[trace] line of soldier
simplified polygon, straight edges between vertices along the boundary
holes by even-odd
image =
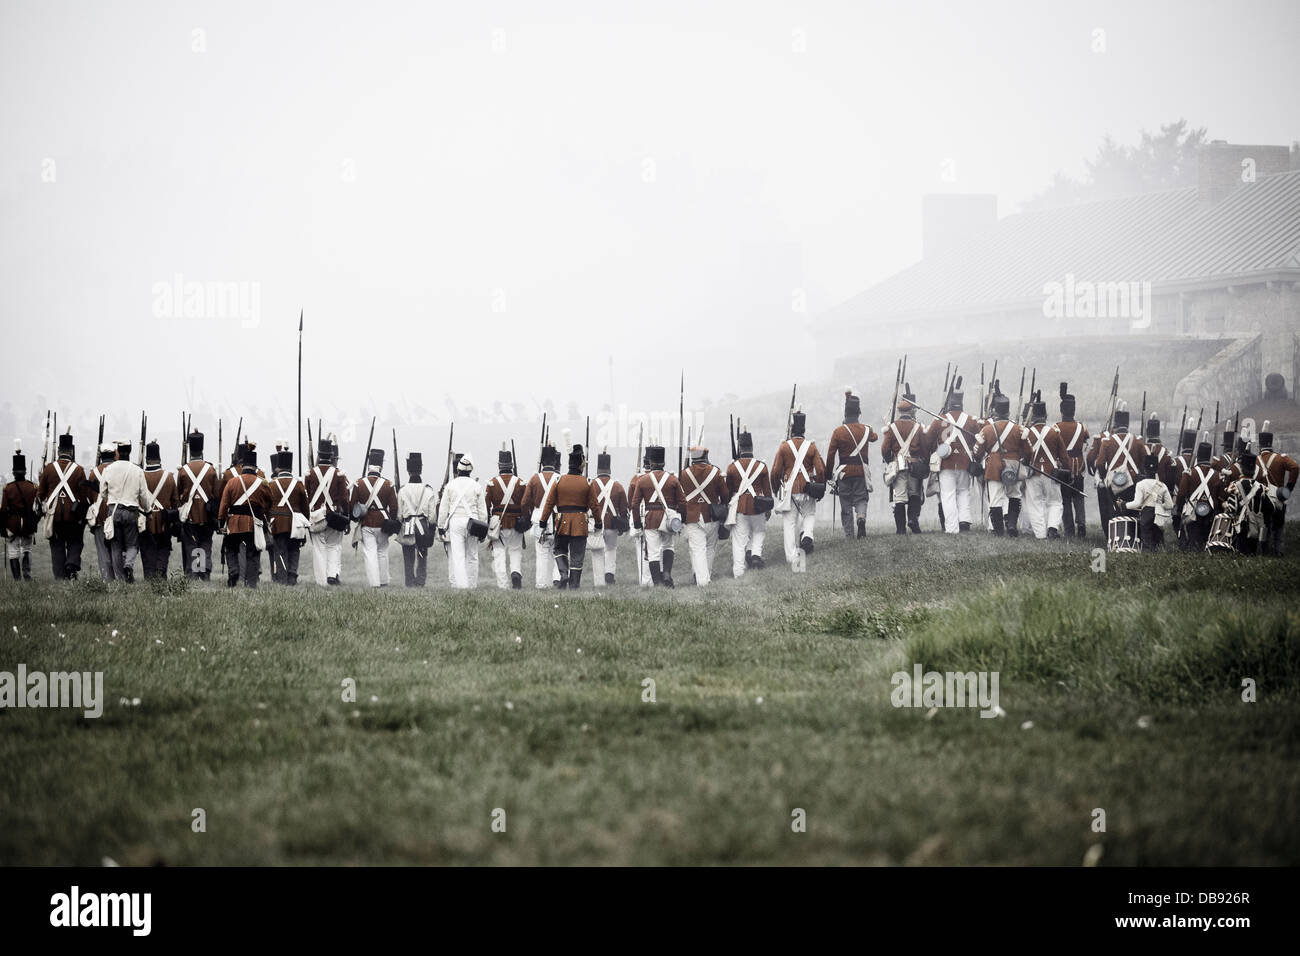
[[[1139,517],[1145,547],[1160,546],[1174,534],[1185,549],[1204,549],[1215,515],[1228,514],[1237,551],[1281,554],[1286,504],[1300,474],[1296,461],[1276,450],[1266,421],[1256,450],[1227,429],[1217,456],[1208,437],[1184,429],[1176,452],[1163,445],[1156,415],[1146,422],[1145,438],[1131,433],[1128,409],[1118,402],[1111,427],[1092,439],[1075,416],[1075,399],[1061,383],[1060,420],[1051,425],[1041,393],[1033,394],[1019,423],[995,381],[987,418],[966,413],[958,381],[928,427],[918,422],[916,397],[907,388],[882,436],[862,421],[860,397],[846,388],[843,421],[832,430],[825,459],[806,434],[806,415],[798,408],[770,466],[753,455],[752,435],[741,426],[735,459],[724,469],[711,463],[707,447],[694,447],[680,472],[666,469],[665,448],[652,440],[627,486],[611,477],[609,453],[598,454],[595,479],[586,479],[586,449],[572,444],[563,475],[560,448],[543,446],[537,473],[524,480],[503,444],[496,474],[480,486],[470,454],[456,454],[440,490],[424,481],[421,453],[407,455],[407,482],[398,489],[383,473],[384,451],[372,447],[364,476],[352,482],[338,467],[338,446],[331,435],[318,442],[316,463],[299,478],[287,442],[277,442],[269,478],[258,468],[255,442],[240,443],[226,471],[203,458],[204,435],[194,430],[188,437],[189,460],[174,472],[163,468],[157,442],[146,445],[143,468],[132,463],[130,442],[103,445],[92,469],[77,465],[71,433],[58,436],[57,458],[31,483],[21,449],[13,456],[14,477],[0,496],[0,528],[14,579],[30,579],[30,552],[37,535],[48,539],[55,578],[75,578],[80,570],[85,528],[90,527],[102,579],[132,581],[137,554],[146,578],[166,577],[174,539],[181,541],[184,574],[209,581],[214,533],[224,533],[220,554],[228,585],[258,586],[263,552],[268,550],[273,583],[297,584],[301,548],[311,546],[316,584],[339,586],[344,539],[360,550],[369,586],[389,585],[388,544],[395,535],[402,549],[406,586],[425,586],[429,548],[440,539],[447,551],[449,584],[462,589],[477,587],[479,547],[487,544],[498,588],[523,588],[522,555],[530,535],[537,550],[535,587],[578,588],[590,551],[597,587],[615,583],[618,537],[633,538],[639,584],[672,588],[676,543],[685,542],[695,584],[710,584],[719,540],[731,540],[733,578],[762,567],[767,522],[776,514],[782,520],[785,560],[793,573],[803,573],[814,549],[816,506],[828,491],[837,497],[843,535],[863,539],[870,493],[869,445],[878,441],[897,534],[919,533],[924,499],[938,496],[941,528],[954,534],[971,531],[975,496],[988,511],[982,522],[996,535],[1018,536],[1022,514],[1036,538],[1086,538],[1085,476],[1093,476],[1103,529],[1117,514]]]

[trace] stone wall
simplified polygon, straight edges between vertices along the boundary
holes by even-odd
[[[1174,390],[1174,405],[1179,406],[1185,405],[1190,409],[1206,408],[1206,422],[1212,414],[1217,401],[1221,407],[1221,415],[1227,415],[1233,410],[1251,405],[1262,398],[1262,335],[1258,334],[1240,339],[1222,350],[1209,361],[1179,381]]]

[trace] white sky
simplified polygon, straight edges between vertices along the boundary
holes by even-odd
[[[804,326],[819,312],[919,258],[921,194],[941,191],[996,192],[1004,216],[1061,170],[1077,174],[1107,132],[1123,141],[1181,116],[1230,142],[1287,143],[1299,137],[1300,5],[1294,2],[937,3],[613,2],[572,3],[66,2],[7,0],[0,9],[0,312],[6,357],[0,403],[17,431],[52,403],[70,409],[145,407],[170,421],[185,403],[292,407],[297,312],[305,307],[308,327],[307,411],[421,403],[443,416],[448,393],[460,404],[576,402],[585,410],[610,400],[613,355],[616,402],[675,410],[678,371],[685,365],[693,399],[760,391],[820,373]],[[155,318],[154,283],[184,280],[258,284],[261,320]],[[1096,27],[1106,30],[1106,52],[1090,51]],[[795,289],[805,290],[808,313],[792,310]],[[203,29],[207,52],[193,52],[194,29]],[[955,182],[941,181],[944,160],[954,161]]]

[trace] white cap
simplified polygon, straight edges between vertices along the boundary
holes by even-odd
[[[457,465],[457,470],[467,474],[473,470],[474,464],[472,457],[469,453],[463,453]]]

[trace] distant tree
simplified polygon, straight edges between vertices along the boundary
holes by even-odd
[[[1131,146],[1119,144],[1109,134],[1105,137],[1094,159],[1086,162],[1086,172],[1083,180],[1076,180],[1060,172],[1056,173],[1048,187],[1022,204],[1025,210],[1050,209],[1082,202],[1106,199],[1192,185],[1196,183],[1195,149],[1206,142],[1207,128],[1189,128],[1186,119],[1161,126],[1159,134],[1141,130],[1139,144]]]

